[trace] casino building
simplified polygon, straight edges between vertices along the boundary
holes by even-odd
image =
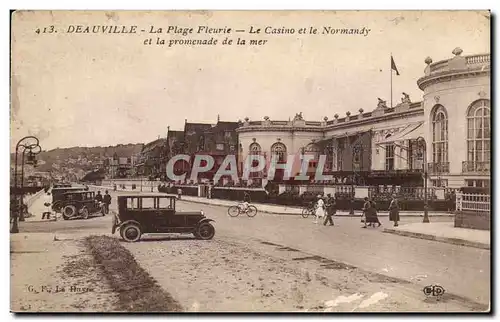
[[[413,103],[408,94],[402,93],[401,102],[392,108],[387,106],[385,101],[379,98],[375,108],[367,113],[360,107],[356,114],[347,112],[345,116],[334,115],[332,120],[326,116],[320,121],[306,121],[301,112],[288,121],[272,120],[266,116],[261,120],[251,120],[247,117],[237,130],[239,146],[239,168],[243,169],[243,161],[250,154],[261,154],[269,161],[274,156],[283,163],[291,156],[304,153],[314,155],[314,160],[309,162],[309,172],[314,172],[321,154],[327,155],[324,173],[333,175],[336,182],[349,182],[364,185],[422,185],[422,173],[427,171],[430,186],[457,188],[464,186],[490,187],[490,54],[463,56],[461,48],[455,48],[451,58],[435,62],[429,57],[425,59],[426,66],[422,77],[416,83],[423,92],[423,99]],[[266,179],[268,166],[264,170],[254,175],[253,180]],[[280,179],[278,173],[275,178]]]

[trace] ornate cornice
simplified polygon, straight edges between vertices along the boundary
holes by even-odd
[[[288,126],[276,125],[272,126],[254,125],[246,126],[236,129],[237,133],[260,132],[271,132],[275,131],[292,132],[309,132],[320,133],[336,129],[340,129],[351,128],[374,123],[378,123],[382,121],[386,121],[400,118],[421,115],[423,115],[424,111],[423,108],[413,108],[415,109],[407,110],[402,112],[385,114],[373,117],[368,117],[347,122],[332,124],[320,127],[308,127]]]

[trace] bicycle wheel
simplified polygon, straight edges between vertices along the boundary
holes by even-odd
[[[311,212],[309,208],[304,208],[302,211],[302,217],[304,218],[308,218],[308,217],[311,213]]]
[[[240,208],[237,206],[231,206],[228,208],[228,212],[229,216],[233,217],[237,217],[238,216],[240,212]]]
[[[248,207],[247,212],[247,216],[249,217],[253,217],[257,214],[257,210],[258,211],[256,207],[251,205],[251,206]]]

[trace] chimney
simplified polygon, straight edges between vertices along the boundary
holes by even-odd
[[[185,119],[185,124],[187,124],[187,119]]]
[[[217,124],[220,120],[220,116],[218,113],[217,118]]]

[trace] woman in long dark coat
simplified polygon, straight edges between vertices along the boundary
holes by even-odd
[[[373,208],[371,203],[367,197],[365,197],[364,201],[365,201],[363,209],[364,215],[365,217],[364,222],[364,226],[361,228],[367,228],[367,224],[371,227],[374,222],[378,222],[377,221],[374,216],[374,208]]]
[[[389,220],[394,222],[394,227],[397,227],[400,220],[399,209],[399,207],[397,199],[395,195],[393,195],[393,197],[389,207]]]

